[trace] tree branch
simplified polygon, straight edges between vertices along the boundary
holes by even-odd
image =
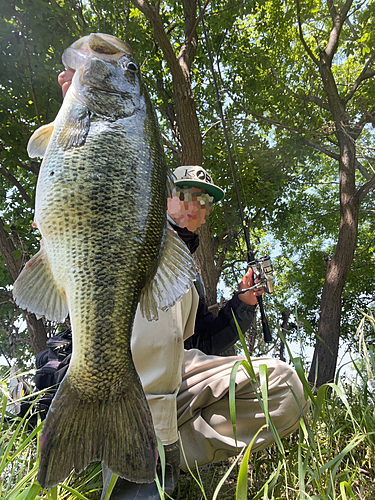
[[[172,76],[173,88],[173,93],[178,130],[181,141],[181,164],[190,165],[188,164],[201,165],[203,161],[203,154],[200,129],[191,85],[190,68],[196,49],[197,37],[191,34],[195,24],[195,18],[196,0],[184,0],[185,28],[185,34],[184,49],[177,58],[164,27],[163,21],[157,9],[146,0],[130,0],[136,8],[137,8],[148,18],[152,25],[156,39],[161,49]],[[191,38],[191,41],[188,48],[186,42]]]
[[[30,164],[20,161],[19,160],[18,166],[24,169],[37,175],[39,174],[39,162],[38,162],[34,160],[30,160]],[[0,142],[0,160],[3,159],[3,152],[6,150],[7,146],[1,139]],[[26,132],[29,134],[29,131]],[[1,162],[0,165],[1,167]]]
[[[246,121],[252,123],[257,124],[261,121],[287,130],[299,136],[299,137],[304,143],[320,152],[337,161],[339,161],[339,154],[305,137],[302,131],[283,125],[279,122],[260,115],[252,114],[258,118],[258,120],[251,120],[247,118],[238,118],[226,119],[226,121]],[[356,167],[366,180],[370,180],[372,177],[357,158],[356,161]],[[204,133],[202,136],[202,141],[212,129],[221,123],[221,119],[211,125]],[[338,144],[325,134],[321,134],[325,139],[331,142],[334,146],[338,147]],[[231,96],[234,102],[242,108],[240,104]],[[306,133],[318,135],[317,134],[307,130]],[[374,159],[363,157],[369,161],[374,161]]]
[[[332,0],[327,0],[327,4],[332,21],[335,22],[336,16],[337,16],[337,12],[334,4]]]
[[[337,12],[335,8],[332,0],[327,0],[327,3],[333,23],[333,25],[326,47],[324,51],[328,59],[329,65],[331,65],[334,55],[337,50],[341,31],[349,10],[354,0],[347,0],[344,6],[340,9],[340,13]]]
[[[281,82],[280,82],[279,77],[275,69],[271,67],[271,71],[275,77],[277,81],[277,82],[282,84],[284,88],[289,94],[298,99],[316,104],[321,108],[330,111],[329,104],[325,103],[319,98],[310,94],[302,95],[296,93],[285,84]]]
[[[353,96],[362,82],[375,76],[375,71],[369,72],[368,73],[368,69],[370,65],[373,61],[375,57],[375,53],[371,58],[368,58],[360,74],[352,86],[348,93],[344,98],[343,101],[346,105],[350,100]]]
[[[194,25],[191,31],[191,34],[189,38],[187,43],[190,44],[191,42],[191,38],[196,31],[196,29],[201,19],[200,16],[198,16],[195,21]],[[206,0],[206,1],[203,7],[202,8],[202,15],[204,14],[207,7],[210,2],[210,0]]]
[[[264,122],[284,129],[292,132],[301,136],[302,138],[303,133],[307,133],[320,137],[330,140],[329,135],[331,134],[323,133],[319,133],[315,131],[301,129],[299,130],[289,126],[283,125],[280,121],[272,119],[256,113],[252,112],[248,112],[235,98],[230,92],[226,92],[232,100],[246,115],[250,114],[258,119],[253,121],[247,118],[236,118],[236,120],[240,120],[247,121],[254,123]],[[222,122],[218,121],[213,124],[210,128]],[[203,137],[208,133],[207,129]]]
[[[0,290],[0,297],[1,297],[5,299],[7,301],[2,303],[13,302],[12,297],[12,293],[13,292],[9,291]]]
[[[152,5],[146,0],[131,0],[134,6],[140,10],[150,21],[152,25],[154,30],[155,36],[164,54],[167,63],[170,69],[172,74],[178,71],[182,71],[178,63],[177,57],[165,31],[164,28],[162,19],[156,7]]]
[[[165,134],[162,133],[162,136],[165,147],[166,147],[170,150],[171,150],[175,158],[178,159],[180,158],[180,152],[176,149],[174,145]]]
[[[15,186],[21,195],[24,200],[28,203],[30,203],[31,199],[24,188],[19,182],[5,167],[0,164],[0,174]]]
[[[359,160],[358,158],[362,158],[369,162],[371,161],[375,161],[375,159],[362,155],[357,155],[355,162],[355,166],[357,170],[361,173],[364,178],[368,181],[372,178],[372,176],[362,164]],[[339,147],[337,143],[329,138],[328,139],[334,146]]]
[[[21,23],[19,20],[19,28],[21,32],[21,37],[25,53],[26,60],[27,62],[30,75],[29,80],[30,88],[33,100],[36,115],[39,126],[42,126],[42,122],[41,122],[39,110],[34,87],[32,77],[33,72],[32,69],[28,50],[25,39],[25,36],[23,32],[23,28]]]
[[[237,118],[228,118],[224,120],[225,122],[236,121],[243,121],[248,122],[253,124],[257,124],[258,123],[257,121],[246,118],[243,118],[239,117]],[[217,121],[211,125],[209,127],[202,135],[202,143],[210,131],[218,125],[222,124],[222,122],[223,121],[219,120]]]
[[[183,44],[178,55],[178,59],[180,62],[180,65],[182,60],[186,66],[190,75],[191,66],[196,54],[198,43],[197,33],[196,30],[197,26],[196,11],[196,0],[182,0],[185,21],[184,25],[185,39]]]
[[[282,124],[279,122],[257,114],[253,113],[252,114],[259,119],[257,120],[253,120],[246,118],[240,118],[242,117],[226,119],[225,121],[243,121],[255,124],[259,124],[259,122],[264,122],[287,130],[299,136],[300,139],[306,144],[313,148],[337,161],[339,160],[339,154],[338,154],[319,144],[309,139],[304,136],[302,131],[293,128]],[[221,124],[221,120],[214,123],[206,130],[202,136],[202,142],[209,132],[216,126]],[[304,131],[307,133],[313,133],[310,131]],[[327,135],[322,134],[323,138]]]
[[[369,192],[369,191],[373,189],[375,185],[375,174],[371,179],[358,190],[359,202],[360,203],[361,203]]]
[[[10,119],[12,121],[18,124],[22,129],[27,136],[31,135],[30,134],[30,131],[25,122],[15,116],[12,110],[8,109],[7,110],[3,109],[3,112],[6,112]]]
[[[358,159],[357,157],[356,162],[356,167],[358,170],[367,181],[371,180],[372,176],[371,175]]]
[[[237,237],[238,234],[239,233],[232,228],[227,231],[225,231],[227,237],[223,240],[222,241],[222,248],[217,258],[216,266],[217,278],[219,279],[223,269],[223,265],[225,261],[228,250],[233,240]]]
[[[308,139],[301,135],[300,136],[301,140],[318,151],[337,161],[339,161],[340,157],[340,155],[315,142]]]
[[[4,223],[0,217],[0,252],[2,256],[7,269],[9,272],[13,281],[15,281],[19,273],[22,266],[22,259],[15,260],[14,253],[17,250],[12,241],[8,232],[4,229]]]
[[[307,53],[313,62],[319,67],[319,61],[315,56],[309,46],[308,46],[303,34],[301,18],[301,13],[300,4],[299,0],[296,0],[297,15],[299,34],[299,38]]]
[[[359,136],[363,129],[366,124],[374,121],[375,119],[375,103],[370,109],[369,111],[365,111],[362,116],[352,128],[353,132],[352,131],[353,136],[355,139]]]
[[[29,164],[20,161],[18,164],[19,166],[20,167],[28,171],[37,175],[38,177],[39,173],[40,167],[38,162],[34,160],[31,160]]]

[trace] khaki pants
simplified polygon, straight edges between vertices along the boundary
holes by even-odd
[[[236,393],[237,447],[234,438],[229,408],[229,382],[231,370],[235,362],[246,358],[233,357],[207,356],[197,349],[185,351],[182,374],[182,383],[177,398],[178,427],[183,447],[189,467],[195,469],[195,462],[199,465],[221,461],[238,454],[242,448],[250,443],[256,433],[266,422],[252,384],[242,367],[238,369],[236,380]],[[259,365],[267,364],[269,374],[268,395],[269,411],[273,422],[281,438],[287,436],[299,427],[301,413],[291,389],[292,388],[303,410],[307,407],[302,385],[294,369],[285,363],[273,358],[252,358],[255,374],[259,377]],[[266,427],[258,436],[253,447],[253,452],[268,446],[274,442],[271,430]],[[181,453],[181,468],[186,470],[186,464]]]

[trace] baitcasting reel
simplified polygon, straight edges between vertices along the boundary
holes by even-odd
[[[252,268],[253,272],[253,280],[257,279],[260,281],[249,288],[240,290],[235,293],[237,294],[241,294],[246,292],[250,290],[258,289],[263,287],[265,290],[265,292],[271,294],[274,290],[273,284],[274,278],[274,270],[270,256],[265,256],[258,259],[253,260],[247,264]]]
[[[266,293],[272,294],[274,290],[273,284],[274,278],[274,270],[271,258],[269,256],[265,256],[248,263],[250,268],[251,267],[253,271],[254,281],[256,278],[260,281],[254,286],[257,288],[264,287]]]
[[[262,287],[264,288],[266,293],[271,293],[274,291],[273,284],[274,277],[272,261],[269,256],[265,256],[258,259],[254,259],[254,254],[248,250],[248,266],[252,268],[253,272],[253,278],[260,281],[249,288],[240,290],[235,293],[235,295],[241,294],[251,290],[258,289]],[[264,339],[266,343],[272,342],[272,338],[266,313],[264,308],[262,296],[258,296],[257,298],[260,309]]]

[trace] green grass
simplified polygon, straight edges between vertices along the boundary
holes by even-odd
[[[306,396],[310,403],[309,411],[301,420],[300,430],[286,439],[280,440],[267,411],[267,368],[264,364],[258,381],[254,376],[250,356],[242,364],[258,388],[259,402],[268,417],[268,424],[274,432],[275,444],[268,449],[252,454],[250,446],[242,451],[240,456],[218,464],[213,464],[182,474],[174,500],[265,500],[270,499],[311,500],[322,500],[375,499],[375,397],[373,388],[375,365],[374,348],[366,345],[362,334],[365,320],[375,326],[373,314],[366,314],[358,330],[358,339],[362,338],[361,355],[353,364],[357,377],[356,381],[339,384],[340,372],[334,383],[325,385],[316,390],[311,389],[307,381],[301,359],[290,356],[305,389]],[[9,399],[6,380],[0,383],[2,400],[0,423],[0,498],[5,500],[64,499],[98,500],[101,493],[101,469],[99,464],[93,464],[81,475],[73,474],[62,484],[48,492],[40,487],[36,480],[38,464],[38,438],[42,423],[33,429],[28,426],[28,415],[21,419],[10,419],[5,409]],[[230,392],[230,403],[234,424],[234,387],[235,373],[241,363],[234,366]],[[245,355],[247,350],[242,338]]]
[[[235,468],[224,485],[218,499],[248,498],[253,499],[342,499],[375,499],[375,474],[373,463],[375,447],[374,439],[375,423],[373,403],[368,401],[365,393],[353,392],[351,387],[347,395],[335,392],[335,384],[320,389],[308,415],[303,421],[300,431],[282,441],[283,453],[276,444],[266,450],[249,455],[248,474],[240,476]],[[207,494],[207,498],[211,498],[212,487],[229,466],[231,461],[223,464],[207,467],[200,475],[204,478],[203,487]],[[180,499],[193,500],[203,498],[189,476],[183,476],[180,486]],[[248,465],[244,459],[241,464]]]
[[[375,499],[375,472],[373,465],[375,454],[375,396],[372,390],[373,375],[375,368],[374,348],[366,346],[362,337],[364,321],[369,321],[374,328],[375,322],[373,314],[365,315],[357,332],[357,338],[362,341],[360,361],[352,362],[357,374],[357,381],[339,384],[340,372],[336,377],[335,383],[323,385],[317,390],[310,388],[301,359],[289,355],[304,387],[310,408],[301,420],[300,430],[288,438],[280,441],[267,410],[267,367],[263,364],[258,382],[255,376],[245,340],[240,333],[242,345],[247,359],[235,364],[232,372],[230,394],[230,403],[233,425],[235,430],[234,381],[236,372],[240,366],[244,367],[257,389],[259,402],[265,413],[275,437],[275,444],[266,450],[251,454],[251,444],[238,463],[225,480],[216,499],[221,500],[265,500],[269,499],[318,500]],[[182,477],[177,497],[183,500],[214,499],[216,486],[234,461],[230,460],[225,463],[213,465],[194,472],[196,479],[187,474]],[[197,477],[201,478],[199,486]]]
[[[7,404],[11,402],[11,398],[7,390],[7,376],[0,384],[0,399],[1,403],[0,424],[0,499],[5,500],[25,500],[44,499],[57,500],[90,499],[95,500],[100,498],[102,484],[101,477],[101,465],[93,464],[81,475],[72,474],[64,483],[48,491],[43,489],[37,482],[38,462],[38,441],[43,422],[39,420],[36,426],[32,427],[29,423],[31,409],[23,418],[16,418],[11,414],[7,412]]]

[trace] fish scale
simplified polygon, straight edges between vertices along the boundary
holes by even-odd
[[[187,291],[195,277],[194,263],[186,247],[166,224],[167,168],[157,120],[128,45],[116,38],[106,34],[92,34],[75,42],[63,55],[64,64],[76,70],[70,89],[53,124],[43,126],[34,133],[28,144],[29,155],[43,157],[36,192],[35,221],[42,235],[41,249],[26,265],[14,285],[13,295],[18,305],[52,321],[62,322],[68,314],[72,325],[73,350],[69,368],[50,406],[40,438],[39,483],[48,488],[64,480],[74,470],[81,471],[92,461],[100,460],[115,474],[134,482],[153,482],[155,475],[157,445],[150,411],[132,360],[130,341],[133,322],[138,303],[148,320],[157,319],[159,307],[166,311]]]

